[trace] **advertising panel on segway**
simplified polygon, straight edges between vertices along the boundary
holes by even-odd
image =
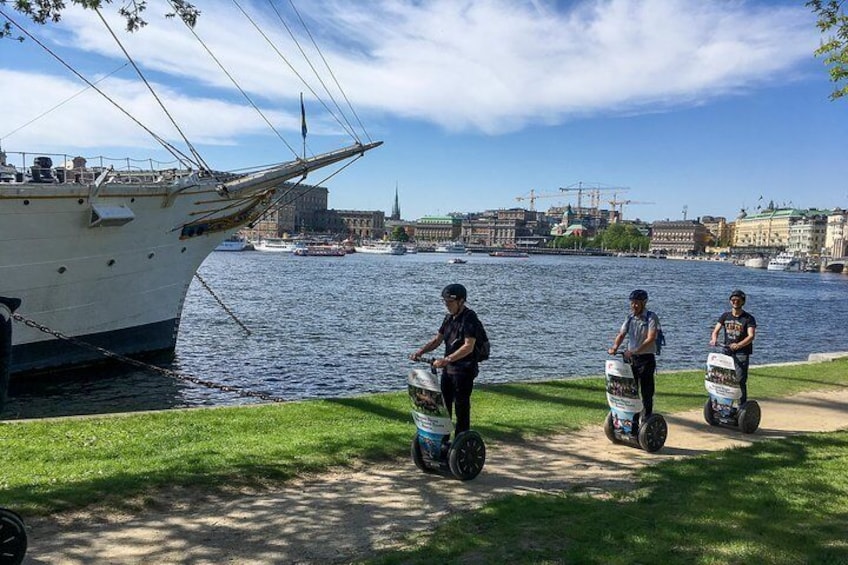
[[[713,426],[722,425],[737,427],[744,433],[748,434],[756,431],[759,426],[761,415],[760,407],[755,400],[747,400],[744,404],[740,405],[742,394],[739,375],[734,357],[725,353],[726,349],[722,347],[722,352],[712,352],[708,354],[705,376],[705,387],[710,397],[704,405],[704,417],[706,422]]]
[[[667,437],[667,424],[661,415],[653,414],[641,422],[643,406],[638,387],[630,365],[622,358],[608,359],[605,368],[606,395],[610,410],[604,424],[605,434],[612,443],[625,444],[641,448],[648,452],[655,452],[663,447]]]
[[[480,473],[485,463],[486,453],[485,445],[480,434],[472,430],[459,433],[451,442],[451,435],[454,429],[453,423],[444,401],[437,372],[432,366],[428,369],[414,369],[408,374],[407,382],[413,417],[417,430],[411,444],[411,457],[416,466],[424,472],[449,474],[464,481],[473,479]],[[432,363],[432,359],[420,358],[423,362]]]

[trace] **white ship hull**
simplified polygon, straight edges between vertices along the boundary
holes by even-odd
[[[198,267],[219,243],[260,214],[273,195],[273,189],[288,179],[361,153],[380,144],[344,150],[291,164],[289,171],[267,172],[228,182],[224,191],[220,179],[199,180],[194,176],[170,183],[104,183],[99,190],[88,184],[0,183],[0,296],[23,299],[17,314],[59,333],[127,356],[174,351],[185,294]],[[103,354],[21,323],[13,324],[12,373],[40,371],[84,365],[104,360]]]

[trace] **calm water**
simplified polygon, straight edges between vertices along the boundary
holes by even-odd
[[[699,367],[706,357],[710,331],[732,288],[743,288],[750,296],[746,308],[756,316],[759,325],[753,360],[755,364],[803,360],[812,352],[848,350],[844,321],[848,318],[848,275],[784,273],[748,269],[723,263],[621,258],[535,256],[524,260],[473,255],[465,265],[449,265],[445,254],[420,254],[397,257],[356,254],[341,258],[314,258],[254,252],[211,254],[199,272],[253,334],[247,336],[196,281],[191,285],[184,312],[176,355],[169,368],[205,379],[289,399],[334,397],[403,389],[406,374],[414,365],[405,358],[434,334],[445,312],[438,293],[445,284],[458,281],[469,289],[469,304],[486,324],[492,346],[492,358],[484,364],[478,383],[549,379],[602,374],[607,348],[628,311],[628,292],[637,286],[649,290],[649,308],[660,316],[668,342],[659,361],[660,370]],[[177,381],[147,371],[99,370],[77,374],[68,379],[14,384],[3,417],[14,418],[197,406],[243,404],[257,401]]]

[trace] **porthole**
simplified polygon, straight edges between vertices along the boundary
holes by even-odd
[[[147,255],[148,259],[152,259],[155,255],[155,253],[151,252]]]
[[[110,268],[112,266],[117,262],[114,259],[110,259],[107,263],[107,264]]]
[[[181,252],[181,253],[185,253],[187,250],[187,248],[186,247],[182,247]]]
[[[67,271],[67,267],[65,266],[61,266],[57,269],[58,273],[62,274],[66,272]]]
[[[27,206],[31,203],[30,202],[28,199],[25,199],[23,202],[24,205]]]

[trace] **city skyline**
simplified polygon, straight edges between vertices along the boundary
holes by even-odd
[[[330,188],[330,208],[389,210],[397,187],[403,218],[524,206],[531,190],[539,196],[535,209],[576,203],[575,193],[557,195],[560,186],[628,187],[614,196],[644,204],[625,205],[624,218],[651,221],[707,215],[735,219],[742,207],[751,213],[762,200],[813,208],[848,208],[848,186],[840,172],[848,124],[848,104],[827,99],[833,88],[823,62],[812,55],[821,40],[812,12],[795,2],[723,1],[697,5],[675,0],[569,2],[472,1],[313,3],[297,7],[341,85],[356,115],[351,124],[364,123],[370,137],[386,144],[328,181],[310,177],[307,182]],[[204,5],[195,32],[233,75],[289,145],[282,143],[180,22],[160,17],[166,8],[152,4],[145,15],[150,25],[130,35],[112,9],[103,13],[207,163],[214,168],[233,169],[290,159],[301,151],[301,91],[308,128],[307,151],[318,153],[346,144],[341,125],[328,119],[319,100],[295,79],[250,22],[231,5]],[[140,128],[118,112],[29,40],[3,42],[0,66],[0,149],[16,151],[169,159]],[[174,143],[179,139],[93,12],[69,7],[59,26],[24,25],[81,72],[89,77],[153,130]],[[286,45],[287,33],[267,5],[247,2],[242,6],[278,46]],[[311,44],[300,27],[291,26],[308,50]],[[293,58],[288,62],[303,72],[309,68]]]

